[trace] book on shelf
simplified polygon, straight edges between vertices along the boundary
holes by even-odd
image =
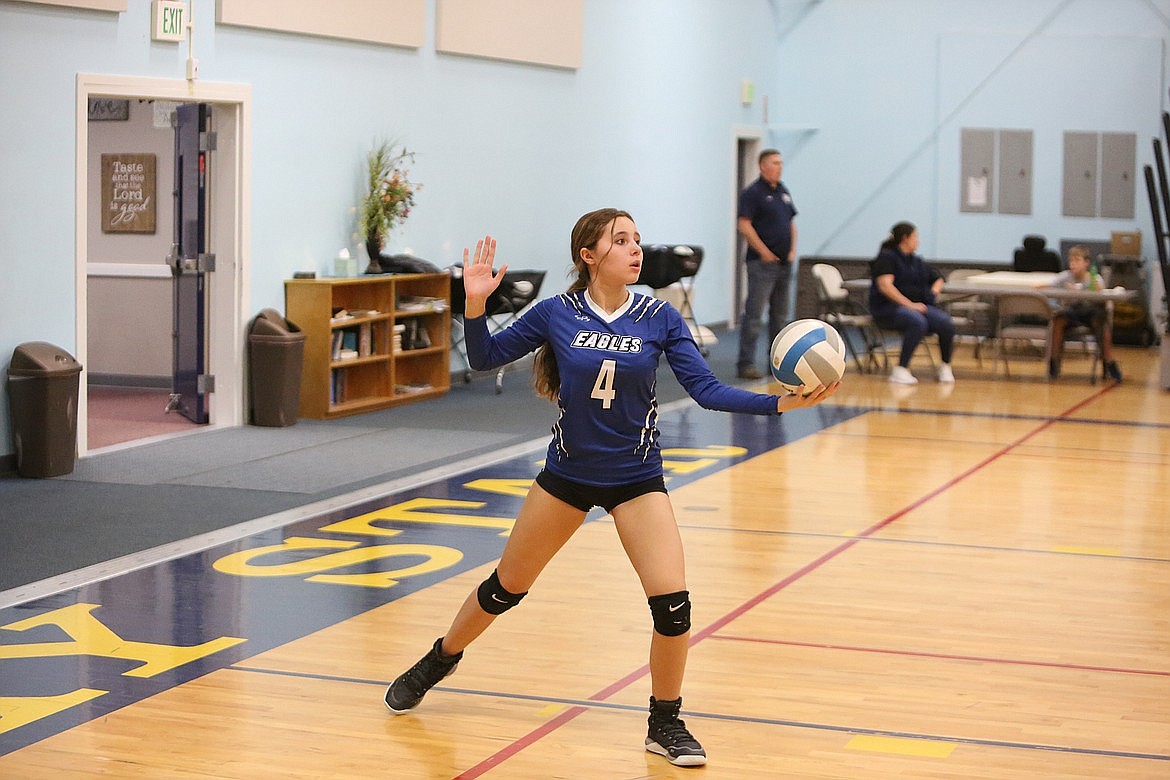
[[[361,356],[370,356],[372,353],[372,325],[368,321],[359,325],[358,336],[358,354]]]
[[[350,359],[359,356],[359,345],[358,334],[355,329],[340,329],[333,331],[331,343],[331,360]]]
[[[428,329],[420,324],[416,329],[415,338],[412,348],[415,349],[422,349],[430,347],[432,344]]]
[[[351,309],[339,308],[333,310],[330,321],[331,325],[335,325],[356,319],[373,317],[381,313],[375,309]]]
[[[426,383],[402,383],[400,384],[395,384],[394,389],[395,394],[401,395],[419,393],[434,389],[432,384]]]
[[[447,303],[445,299],[437,297],[417,295],[399,294],[396,306],[398,310],[406,312],[432,311],[439,312],[445,311],[447,307]]]
[[[405,329],[402,334],[401,343],[402,350],[408,351],[427,348],[432,345],[431,338],[427,329],[416,319],[411,319],[404,323]]]

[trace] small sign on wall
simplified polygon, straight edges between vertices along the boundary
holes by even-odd
[[[125,121],[129,119],[129,99],[120,99],[88,97],[88,121]]]
[[[101,154],[101,219],[103,233],[141,233],[152,234],[156,232],[156,154]]]

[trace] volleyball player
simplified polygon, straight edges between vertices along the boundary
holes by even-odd
[[[497,368],[535,350],[535,388],[560,408],[544,465],[527,495],[496,569],[465,601],[446,634],[435,641],[425,656],[388,686],[384,701],[396,715],[416,708],[427,691],[454,670],[464,651],[499,615],[518,604],[556,552],[566,543],[595,505],[612,514],[617,533],[646,593],[654,627],[650,649],[651,691],[646,749],[682,767],[706,764],[706,753],[680,720],[681,692],[689,641],[691,604],[686,584],[682,541],[665,487],[657,426],[656,369],[663,354],[686,391],[704,408],[765,416],[817,404],[831,397],[840,383],[818,388],[810,394],[766,395],[722,384],[710,371],[680,314],[668,303],[627,289],[639,278],[642,258],[638,231],[629,213],[604,208],[581,216],[570,237],[576,279],[566,293],[538,302],[502,333],[490,334],[484,314],[487,299],[499,285],[508,266],[493,271],[496,246],[490,235],[477,243],[473,258],[464,252],[465,323],[469,362],[477,371]]]

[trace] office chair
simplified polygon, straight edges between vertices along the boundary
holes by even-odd
[[[704,342],[703,330],[694,319],[690,296],[690,286],[683,279],[693,279],[701,265],[704,253],[702,247],[696,245],[642,244],[643,258],[639,277],[636,284],[649,286],[656,291],[664,289],[678,282],[681,290],[683,304],[680,308],[680,312],[694,337],[702,355],[707,356],[708,350]]]
[[[1056,273],[1062,269],[1059,255],[1055,251],[1045,248],[1047,239],[1038,235],[1028,235],[1023,238],[1023,247],[1015,250],[1013,257],[1013,271],[1027,272],[1040,271]]]

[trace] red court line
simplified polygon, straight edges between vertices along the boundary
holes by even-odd
[[[947,660],[970,661],[998,664],[1030,666],[1056,669],[1170,677],[1170,670],[1152,670],[1027,660],[914,651],[820,643],[780,640],[763,639],[725,634],[715,634],[712,638],[724,640],[834,650]]]
[[[1067,417],[1111,390],[1115,385],[1109,385],[1097,391],[999,450],[950,480],[817,558],[692,635],[690,647],[714,635],[722,628],[787,587],[845,552],[862,540],[873,535],[922,505],[989,465],[1053,425],[1057,421]],[[575,707],[558,715],[550,721],[457,776],[456,780],[473,780],[585,712],[587,708]],[[648,674],[650,665],[646,664],[588,698],[589,700],[602,701]]]

